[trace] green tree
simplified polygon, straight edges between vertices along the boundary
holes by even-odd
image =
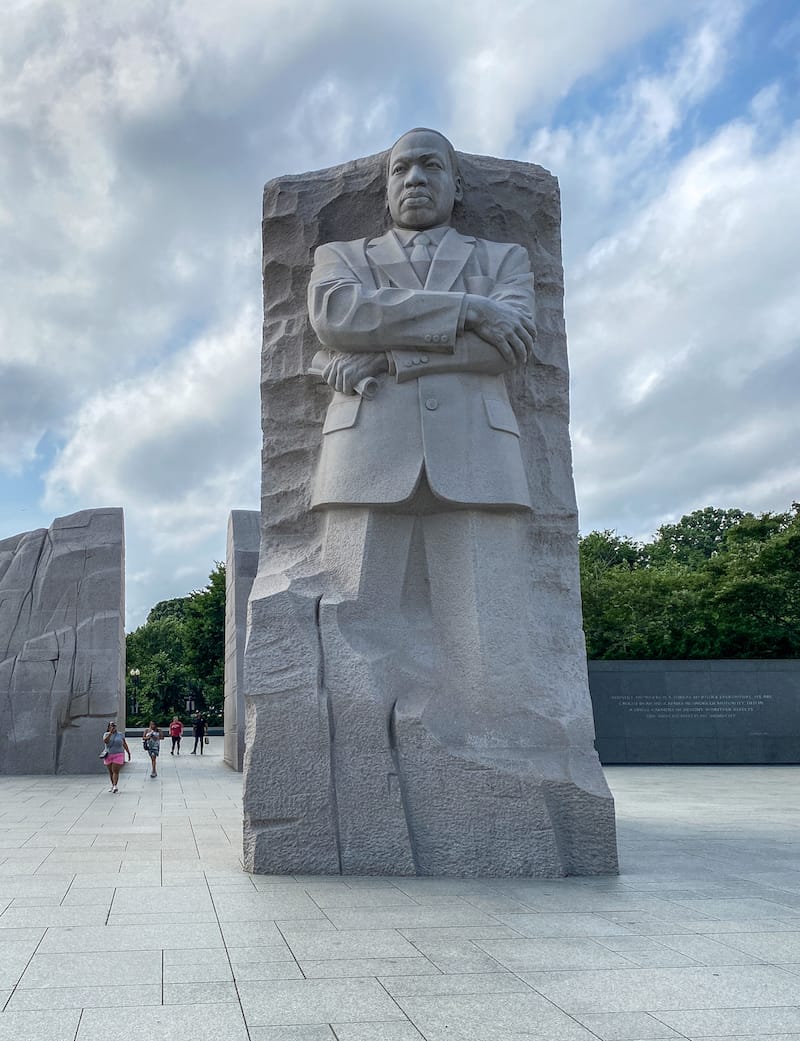
[[[208,712],[221,718],[224,699],[224,642],[226,575],[224,563],[217,562],[209,577],[209,584],[202,590],[193,592],[185,601],[184,635],[186,651],[186,664],[192,676],[198,681],[201,700]]]
[[[128,634],[126,641],[129,703],[131,695],[135,695],[139,704],[139,713],[130,713],[129,723],[143,725],[151,718],[164,724],[175,715],[184,715],[186,699],[191,697],[197,706],[208,713],[210,721],[222,718],[224,688],[225,566],[217,562],[209,577],[209,585],[184,597],[159,602],[149,612],[145,624]],[[130,669],[137,669],[140,673],[134,682],[130,676]]]
[[[580,541],[581,576],[587,651],[590,658],[667,658],[800,657],[800,506],[793,504],[792,512],[754,514],[708,507],[683,517],[678,524],[661,526],[652,543],[641,546],[611,531],[593,532]]]

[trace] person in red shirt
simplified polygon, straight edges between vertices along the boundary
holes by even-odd
[[[180,746],[183,729],[183,725],[177,716],[174,716],[169,728],[169,732],[172,740],[171,754],[175,754],[177,748],[177,754],[180,755]]]

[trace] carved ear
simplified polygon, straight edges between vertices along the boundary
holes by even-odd
[[[457,175],[455,178],[455,186],[454,201],[461,201],[463,198],[463,184],[460,176]]]

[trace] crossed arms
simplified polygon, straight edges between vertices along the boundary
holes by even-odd
[[[473,292],[374,287],[376,281],[364,255],[356,252],[354,243],[331,243],[317,249],[308,292],[309,316],[321,343],[332,353],[321,376],[333,389],[349,394],[361,379],[389,372],[401,381],[419,376],[420,368],[409,373],[401,361],[410,352],[424,351],[428,362],[422,371],[431,375],[446,372],[472,372],[497,374],[529,360],[537,333],[533,316],[533,283],[527,252],[520,246],[508,247],[493,276],[476,279],[490,284],[488,295]]]

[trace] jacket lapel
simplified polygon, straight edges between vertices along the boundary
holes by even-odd
[[[403,248],[394,233],[391,230],[384,235],[370,242],[367,246],[367,256],[371,264],[381,269],[387,277],[396,287],[414,290],[419,290],[422,286]]]
[[[453,286],[461,273],[475,246],[475,238],[462,236],[451,227],[442,239],[432,261],[426,282],[425,288],[432,290],[449,291]]]

